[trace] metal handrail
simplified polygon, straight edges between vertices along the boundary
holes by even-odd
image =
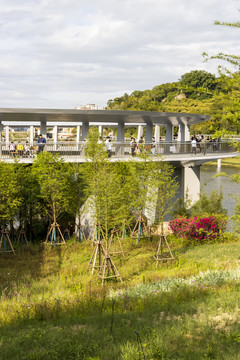
[[[191,141],[183,142],[165,142],[165,141],[153,143],[145,143],[141,144],[137,143],[133,150],[129,142],[123,142],[111,141],[111,149],[109,153],[110,157],[115,157],[136,156],[142,152],[156,156],[163,155],[188,155],[192,153]],[[72,141],[51,142],[44,144],[41,150],[53,153],[57,153],[61,156],[66,157],[85,157],[87,144],[88,143]],[[6,159],[18,156],[21,157],[35,157],[39,151],[39,145],[35,141],[27,147],[29,148],[19,149],[16,146],[20,144],[25,147],[26,142],[15,142],[15,151],[10,151],[10,143],[2,142],[0,144],[0,158]],[[197,143],[197,154],[224,153],[233,153],[237,151],[230,143],[226,141],[216,142]]]

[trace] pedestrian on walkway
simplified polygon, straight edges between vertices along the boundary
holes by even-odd
[[[43,134],[40,134],[37,141],[38,147],[38,154],[43,152],[46,142],[46,139],[41,135]]]
[[[196,137],[193,137],[191,143],[192,150],[192,154],[195,154],[196,155],[197,146],[197,142]]]

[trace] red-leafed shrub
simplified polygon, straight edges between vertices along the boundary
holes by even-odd
[[[169,223],[170,228],[175,236],[179,237],[184,238],[190,241],[196,241],[202,243],[213,241],[218,241],[223,232],[226,228],[227,222],[225,217],[221,216],[207,216],[205,217],[195,217],[187,219],[188,218],[178,218],[171,221]]]

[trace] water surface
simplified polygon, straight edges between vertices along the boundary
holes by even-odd
[[[228,216],[232,216],[234,212],[234,208],[236,203],[236,201],[232,195],[240,195],[240,184],[235,183],[230,181],[227,177],[219,177],[213,178],[218,172],[217,165],[208,165],[206,164],[201,167],[200,181],[201,185],[201,189],[207,193],[205,194],[210,194],[213,190],[218,191],[222,191],[223,195],[223,199],[222,203],[223,207],[228,210]],[[227,166],[222,166],[220,171],[225,173],[229,175],[232,175],[240,172],[239,168]],[[232,224],[230,220],[229,225],[229,231],[232,227]]]

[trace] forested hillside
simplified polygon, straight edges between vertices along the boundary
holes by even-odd
[[[108,109],[115,110],[127,110],[173,112],[201,113],[202,114],[211,115],[211,120],[201,125],[196,126],[196,130],[205,133],[213,133],[219,130],[228,133],[240,134],[240,76],[239,72],[225,74],[221,73],[218,77],[208,72],[201,70],[195,70],[181,76],[181,79],[177,82],[162,84],[154,87],[153,89],[141,91],[136,90],[130,94],[125,93],[124,95],[108,101]]]

